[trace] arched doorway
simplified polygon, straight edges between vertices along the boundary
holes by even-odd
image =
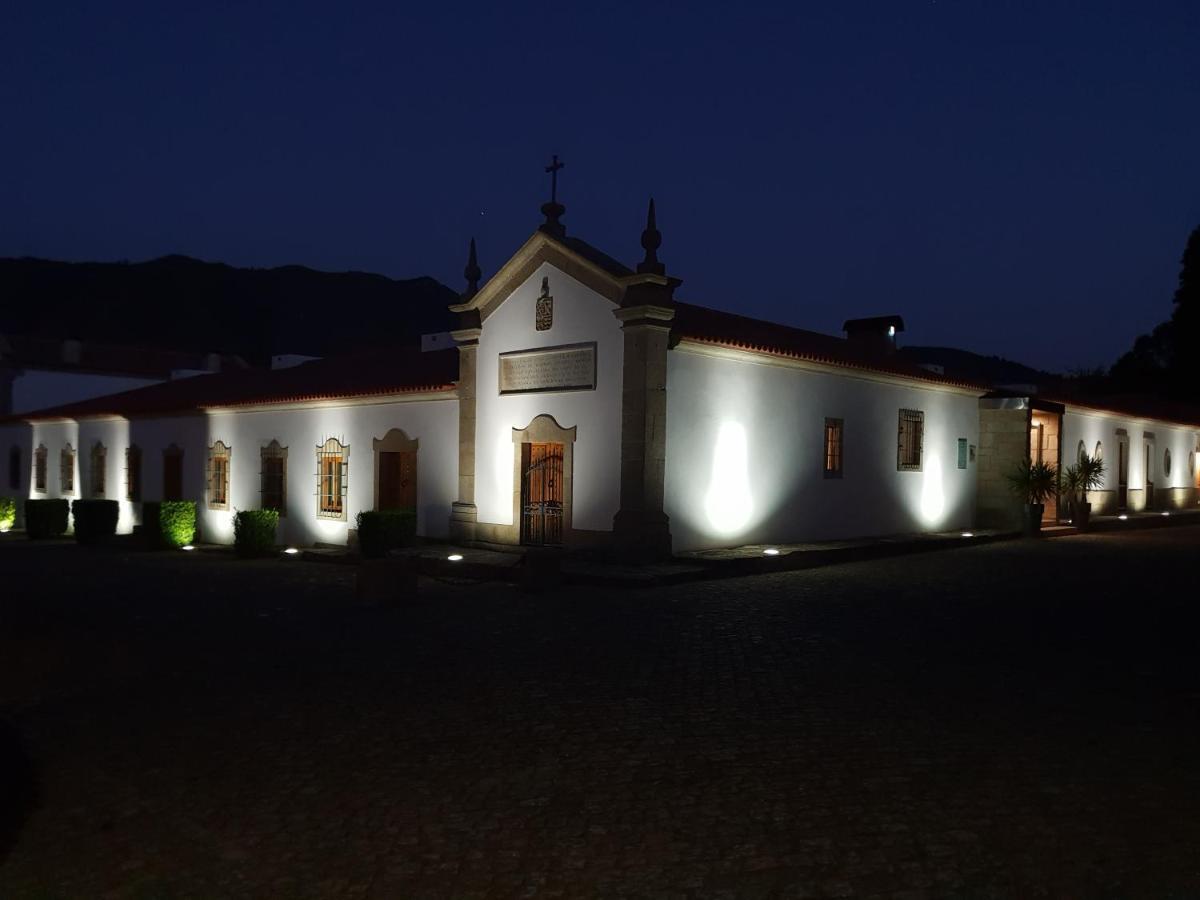
[[[373,439],[375,477],[374,500],[374,510],[417,509],[417,462],[418,440],[409,438],[402,429],[393,428],[381,439]]]
[[[573,450],[577,427],[564,428],[550,415],[543,414],[534,418],[525,429],[513,429],[514,455],[514,522],[518,527],[520,544],[533,546],[554,546],[566,543],[571,529]]]

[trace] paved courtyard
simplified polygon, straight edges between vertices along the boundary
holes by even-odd
[[[0,544],[0,891],[0,898],[443,897],[1194,897],[1200,895],[1200,662],[1198,658],[1197,527],[999,544],[807,571],[638,591],[577,588],[535,597],[502,585],[422,581],[420,601],[396,610],[355,606],[352,567],[279,560],[245,563],[208,555],[127,554],[61,545]]]

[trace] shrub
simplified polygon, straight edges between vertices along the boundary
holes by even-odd
[[[0,497],[0,532],[5,532],[10,530],[14,526],[16,517],[16,499],[7,497]]]
[[[416,511],[411,509],[403,510],[375,511],[360,512],[356,519],[359,544],[363,556],[370,558],[384,557],[391,549],[414,544],[416,532]]]
[[[61,536],[68,530],[69,502],[65,499],[31,499],[26,501],[25,508],[26,531],[30,539],[43,539]]]
[[[84,544],[96,544],[103,543],[116,534],[119,515],[119,506],[117,500],[95,499],[77,499],[70,505],[74,521],[74,531],[77,542]]]
[[[239,557],[248,558],[273,555],[275,547],[275,534],[279,519],[278,510],[262,509],[238,511],[235,516],[234,527],[236,553]]]
[[[192,501],[160,501],[143,503],[143,529],[151,546],[161,548],[179,548],[192,542],[195,536],[196,514],[196,504]]]

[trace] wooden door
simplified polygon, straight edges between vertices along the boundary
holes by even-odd
[[[163,463],[163,499],[169,501],[182,500],[183,460],[183,453],[165,453]]]
[[[564,508],[563,459],[563,445],[559,443],[523,443],[522,448],[521,519],[521,544],[539,546],[562,544]]]
[[[1118,509],[1123,511],[1127,508],[1128,486],[1128,444],[1124,441],[1118,441]]]
[[[381,451],[379,458],[378,510],[397,509],[415,509],[417,501],[416,492],[416,453],[412,451]]]

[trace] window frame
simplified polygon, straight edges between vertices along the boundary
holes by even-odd
[[[843,479],[844,467],[844,419],[835,417],[825,417],[823,429],[823,477],[827,479]]]
[[[142,463],[143,457],[141,447],[135,444],[131,444],[125,450],[126,501],[139,503],[142,499]]]
[[[71,444],[67,443],[60,451],[60,494],[75,494],[75,472],[76,452]]]
[[[94,499],[102,499],[106,496],[107,480],[107,448],[98,440],[92,447],[89,457],[89,496]]]
[[[208,510],[227,511],[230,507],[231,467],[231,448],[219,439],[208,448],[206,460],[205,486],[206,506]],[[220,495],[216,490],[218,467],[218,462],[220,471]]]
[[[900,408],[898,412],[897,451],[897,471],[908,471],[921,472],[923,467],[924,411],[906,408]],[[915,448],[915,462],[905,460],[910,459]],[[906,447],[910,452],[907,458],[905,453]],[[906,430],[909,434],[906,442]]]
[[[38,493],[48,493],[48,450],[44,444],[40,444],[34,451],[33,468],[33,492]]]
[[[329,521],[347,521],[348,470],[349,445],[336,438],[331,437],[316,447],[317,472],[316,471],[317,493],[316,515],[318,519]],[[336,496],[336,505],[332,502]]]
[[[287,514],[287,468],[288,448],[280,445],[277,439],[273,439],[270,443],[260,448],[260,509],[275,509],[281,518],[285,518]],[[278,478],[278,491],[279,505],[267,504],[267,499],[275,490],[269,487],[269,479]],[[268,462],[273,463],[278,462],[280,471],[276,474],[268,472]]]

